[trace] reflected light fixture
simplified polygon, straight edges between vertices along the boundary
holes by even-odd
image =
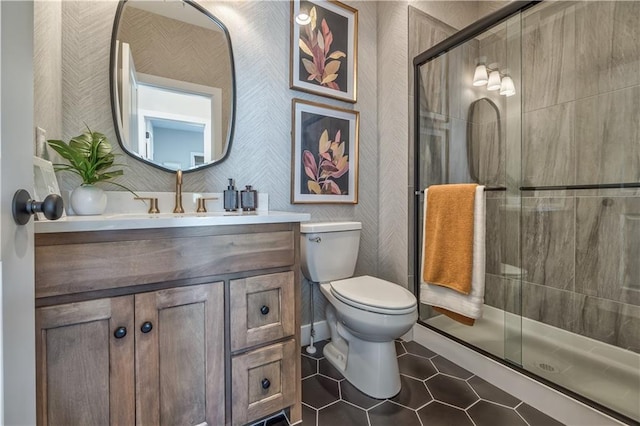
[[[482,86],[487,84],[488,80],[488,75],[486,66],[483,64],[478,64],[476,67],[474,74],[473,81],[473,86]]]
[[[489,73],[489,76],[487,84],[487,90],[491,91],[495,91],[500,89],[501,87],[501,80],[499,71],[495,70],[494,70]]]
[[[311,22],[311,18],[309,14],[304,10],[301,9],[295,18],[296,23],[300,25],[307,25]]]
[[[502,79],[500,89],[500,95],[504,95],[508,97],[512,96],[516,94],[514,83],[512,79],[509,75],[505,75]]]

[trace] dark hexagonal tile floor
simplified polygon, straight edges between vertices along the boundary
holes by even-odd
[[[398,355],[402,386],[400,393],[389,399],[383,400],[373,398],[361,392],[350,383],[323,357],[322,350],[327,341],[316,342],[317,352],[311,356],[302,349],[302,402],[303,426],[387,426],[391,425],[442,426],[558,426],[562,424],[464,369],[414,342],[396,341],[396,350]],[[253,424],[257,426],[289,426],[284,413]]]

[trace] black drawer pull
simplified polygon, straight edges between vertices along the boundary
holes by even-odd
[[[262,315],[267,315],[270,311],[269,307],[265,305],[263,305],[260,310],[260,311]]]
[[[151,331],[153,327],[151,322],[147,321],[143,323],[141,327],[141,332],[143,333],[147,333]]]
[[[264,390],[266,390],[270,387],[271,383],[270,383],[269,379],[265,378],[261,381],[261,385]]]
[[[114,332],[114,337],[118,339],[120,339],[126,336],[127,332],[127,331],[126,327],[118,327]]]

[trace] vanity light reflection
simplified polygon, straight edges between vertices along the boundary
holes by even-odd
[[[483,63],[479,63],[475,68],[472,85],[477,87],[486,86],[487,90],[491,91],[495,91],[499,90],[500,95],[508,97],[512,96],[516,94],[515,86],[513,80],[506,72],[502,72],[496,68],[489,68]]]

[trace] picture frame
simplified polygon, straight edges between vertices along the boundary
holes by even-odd
[[[357,102],[357,63],[358,41],[358,10],[337,1],[325,0],[318,1],[294,0],[291,4],[291,20],[290,88],[353,103]],[[309,15],[311,23],[304,25],[295,22],[301,11]]]
[[[52,162],[36,156],[34,156],[33,159],[34,186],[33,191],[33,199],[39,201],[43,201],[48,195],[53,194],[61,195],[57,179]],[[43,213],[36,213],[35,215],[37,220],[46,220],[46,219]],[[63,209],[62,217],[66,216],[65,211]]]
[[[359,112],[299,99],[292,99],[292,149],[291,204],[358,204],[358,176]]]

